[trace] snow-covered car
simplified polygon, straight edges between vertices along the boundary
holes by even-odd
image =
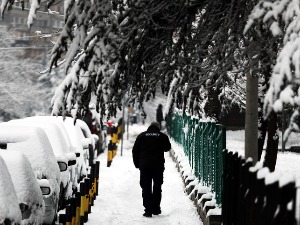
[[[91,133],[91,132],[88,126],[83,120],[77,118],[75,126],[79,126],[85,138],[86,138],[90,139],[91,143],[90,145],[89,143],[89,165],[91,166],[94,162],[95,158],[97,155],[96,148],[96,144],[98,140],[99,142],[99,137],[96,135]],[[72,119],[70,118],[66,118],[66,120]]]
[[[28,117],[24,119],[32,121],[42,121],[46,123],[54,122],[58,125],[62,132],[64,137],[67,141],[68,147],[70,147],[71,151],[75,153],[77,156],[75,168],[76,180],[72,183],[78,185],[82,178],[86,176],[88,171],[88,160],[89,156],[88,149],[90,143],[91,145],[91,139],[85,138],[79,126],[74,126],[73,119],[68,119],[65,122],[61,116],[55,117],[57,116],[34,116],[32,117]]]
[[[0,138],[1,148],[5,149],[8,151],[14,150],[15,151],[19,151],[25,154],[29,160],[38,182],[49,183],[50,191],[50,195],[44,195],[43,198],[45,205],[45,212],[43,218],[43,224],[52,224],[56,219],[58,207],[60,178],[60,171],[52,148],[48,138],[45,133],[41,128],[35,127],[15,126],[1,125],[5,123],[0,123]]]
[[[81,176],[86,176],[88,171],[89,163],[89,147],[92,143],[92,141],[90,138],[86,138],[83,133],[80,127],[77,122],[74,125],[74,119],[70,117],[62,118],[64,117],[58,116],[57,119],[62,121],[69,135],[72,144],[76,152],[81,152],[83,159],[80,172]],[[79,179],[81,180],[82,177]]]
[[[65,207],[67,200],[71,198],[73,193],[73,185],[72,178],[76,176],[75,169],[74,165],[76,164],[76,154],[73,152],[71,152],[70,146],[68,146],[63,134],[59,126],[55,123],[50,121],[46,123],[42,121],[31,121],[26,119],[12,120],[7,123],[10,124],[14,124],[18,126],[33,126],[42,128],[46,134],[49,140],[51,145],[57,161],[60,168],[61,176],[60,191],[59,206],[59,210]]]
[[[3,225],[9,224],[13,225],[16,224],[20,224],[22,217],[21,211],[19,206],[19,202],[14,187],[12,180],[6,165],[3,159],[0,156],[0,224]],[[2,145],[0,141],[0,143],[0,148]]]
[[[18,200],[22,214],[22,218],[21,225],[38,224],[42,224],[43,220],[44,208],[43,194],[41,190],[45,190],[45,187],[40,187],[32,168],[27,157],[23,153],[16,151],[10,151],[0,150],[0,157],[4,160],[10,174]],[[48,192],[44,192],[44,194],[50,194],[50,188]]]

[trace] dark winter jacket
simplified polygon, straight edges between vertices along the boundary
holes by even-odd
[[[157,109],[156,114],[156,121],[160,123],[160,122],[164,120],[163,116],[162,105],[160,104]]]
[[[134,144],[132,152],[133,154],[133,161],[136,168],[144,169],[147,168],[155,168],[164,169],[164,152],[171,150],[171,145],[168,136],[160,131],[158,127],[154,125],[150,125],[146,131],[139,134]]]

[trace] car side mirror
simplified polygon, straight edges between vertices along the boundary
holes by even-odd
[[[65,171],[69,168],[68,167],[67,163],[59,161],[58,163],[57,161],[60,171],[61,172]]]
[[[19,205],[21,212],[23,212],[29,209],[29,205],[25,203],[20,203]]]
[[[68,166],[71,166],[76,164],[76,160],[72,160],[68,161]]]
[[[42,193],[42,195],[47,195],[51,194],[50,183],[48,179],[37,179],[38,182]]]
[[[0,149],[7,149],[7,143],[0,143]]]
[[[51,191],[50,187],[40,186],[40,188],[42,192],[43,195],[48,195],[52,192]]]

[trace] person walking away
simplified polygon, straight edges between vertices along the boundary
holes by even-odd
[[[160,125],[160,129],[162,126],[162,121],[164,120],[163,115],[163,113],[162,108],[163,108],[162,104],[159,104],[157,109],[156,112],[156,120]]]
[[[145,212],[142,216],[148,217],[152,217],[152,214],[156,215],[161,214],[161,210],[160,206],[162,194],[160,193],[162,192],[161,187],[163,183],[164,163],[165,163],[164,152],[171,150],[171,144],[168,136],[160,131],[160,124],[157,122],[152,122],[146,131],[140,133],[136,139],[132,150],[133,162],[136,168],[140,169],[140,185],[142,189],[143,205],[145,208]]]

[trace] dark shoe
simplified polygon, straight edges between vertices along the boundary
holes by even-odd
[[[152,211],[152,213],[153,215],[157,215],[161,214],[161,210],[156,210]]]
[[[142,215],[145,217],[152,217],[152,214],[147,212],[146,212]]]

